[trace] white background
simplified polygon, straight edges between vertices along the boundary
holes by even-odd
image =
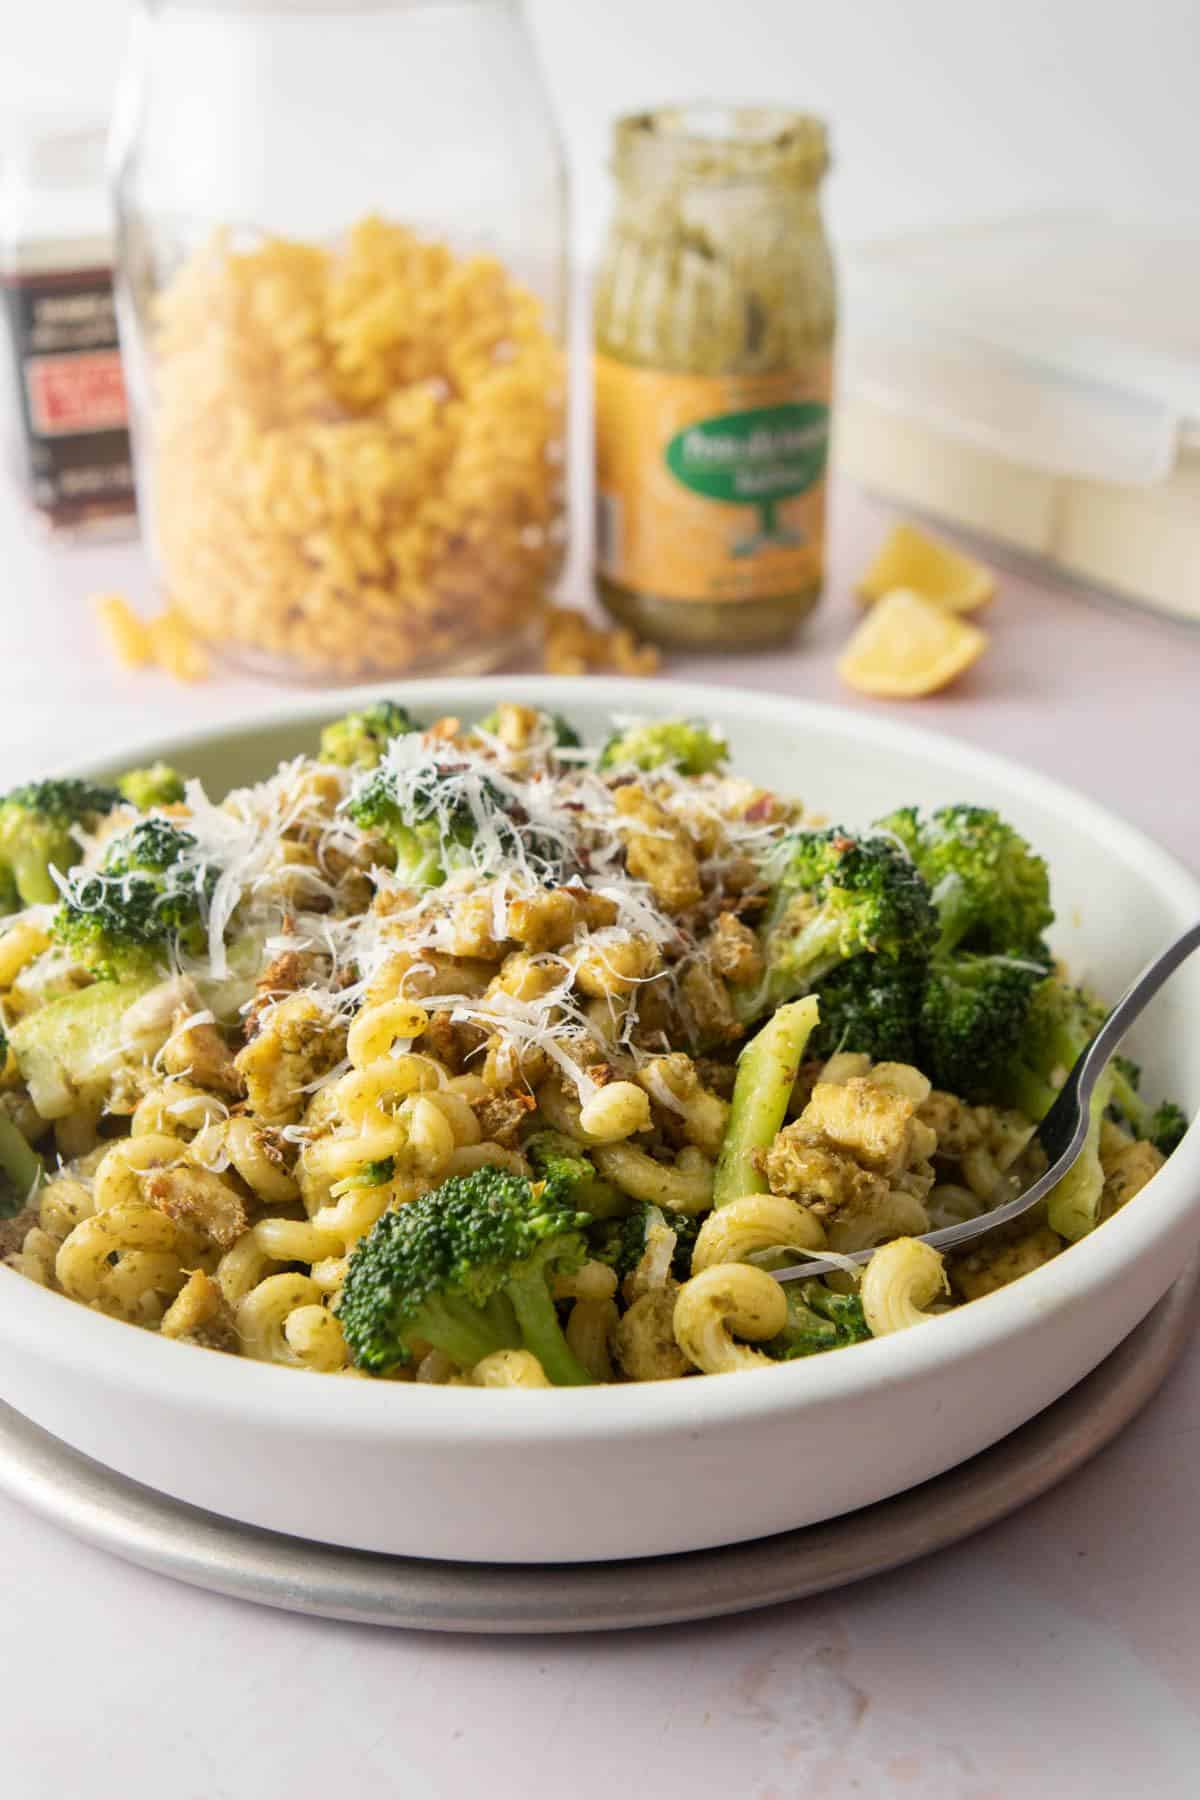
[[[1196,218],[1200,143],[1200,0],[1001,0],[629,0],[528,0],[528,9],[565,132],[575,175],[578,245],[585,254],[595,242],[608,204],[604,168],[609,120],[619,112],[666,100],[705,97],[772,100],[814,108],[833,122],[837,166],[830,190],[832,221],[844,241],[939,221],[1048,205],[1081,205],[1127,217]],[[67,90],[107,105],[119,59],[130,0],[0,0],[0,116]]]

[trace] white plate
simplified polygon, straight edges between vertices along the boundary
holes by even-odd
[[[404,1555],[488,1562],[571,1562],[655,1555],[739,1542],[830,1518],[915,1485],[994,1443],[1073,1385],[1120,1341],[1164,1293],[1200,1240],[1200,1130],[1194,1130],[1151,1186],[1093,1236],[1013,1286],[902,1335],[797,1364],[735,1377],[578,1390],[506,1393],[342,1381],[196,1351],[111,1321],[0,1270],[0,1397],[79,1450],[140,1482],[209,1510],[298,1537]],[[504,697],[556,708],[598,737],[612,712],[693,713],[716,721],[730,736],[738,769],[853,825],[904,802],[932,805],[963,799],[996,804],[1050,856],[1061,920],[1054,946],[1107,992],[1115,992],[1171,936],[1200,914],[1200,886],[1169,857],[1105,810],[1033,772],[943,738],[851,712],[679,684],[513,677],[411,684],[402,695],[417,713],[448,710],[475,717]],[[213,789],[263,775],[282,757],[312,747],[315,724],[346,706],[346,695],[307,701],[266,721],[138,747],[136,761],[160,754],[205,779]],[[1152,1089],[1164,1084],[1192,1113],[1200,1109],[1200,959],[1193,960],[1158,999],[1136,1043]]]
[[[930,1554],[1006,1517],[1072,1474],[1107,1444],[1149,1401],[1194,1334],[1199,1312],[1194,1261],[1142,1324],[1068,1394],[979,1456],[905,1493],[825,1523],[722,1549],[618,1562],[520,1566],[381,1556],[262,1531],[162,1496],[79,1454],[0,1404],[0,1490],[85,1542],[162,1575],[236,1598],[303,1613],[406,1629],[535,1633],[628,1629],[726,1615],[826,1592]]]

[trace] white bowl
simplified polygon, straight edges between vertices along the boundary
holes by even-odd
[[[1194,1129],[1152,1185],[1094,1235],[1014,1285],[905,1334],[779,1368],[730,1377],[558,1391],[505,1393],[343,1381],[200,1351],[131,1329],[0,1270],[0,1395],[69,1444],[149,1486],[242,1521],[335,1544],[436,1558],[537,1563],[645,1556],[736,1542],[826,1519],[905,1489],[979,1452],[1049,1404],[1099,1362],[1158,1301],[1200,1241],[1200,1129]],[[930,805],[965,799],[996,804],[1050,856],[1060,917],[1055,946],[1111,996],[1168,939],[1200,913],[1200,887],[1177,864],[1138,833],[1084,798],[1022,767],[937,736],[854,713],[714,688],[595,679],[582,682],[515,677],[413,684],[403,695],[416,711],[478,716],[503,697],[556,708],[599,736],[612,712],[702,715],[727,730],[739,769],[854,825],[906,801]],[[162,755],[219,789],[266,774],[279,759],[312,747],[316,723],[345,709],[348,696],[325,696],[259,722],[143,747],[116,767]],[[1152,1091],[1163,1086],[1192,1112],[1200,1111],[1200,957],[1180,971],[1144,1022],[1139,1049]]]

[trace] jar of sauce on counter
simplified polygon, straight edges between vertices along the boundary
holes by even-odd
[[[618,194],[595,296],[596,570],[600,595],[613,616],[655,642],[699,648],[750,647],[783,643],[815,605],[821,592],[835,313],[834,268],[819,209],[818,189],[828,163],[826,129],[816,118],[776,108],[692,106],[627,116],[615,126],[614,165]]]

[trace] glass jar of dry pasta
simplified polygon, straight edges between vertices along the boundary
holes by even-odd
[[[518,0],[141,0],[114,126],[113,159],[120,267],[118,290],[142,512],[168,603],[212,646],[243,665],[309,681],[493,667],[526,638],[561,567],[565,536],[564,426],[565,178],[559,142]]]

